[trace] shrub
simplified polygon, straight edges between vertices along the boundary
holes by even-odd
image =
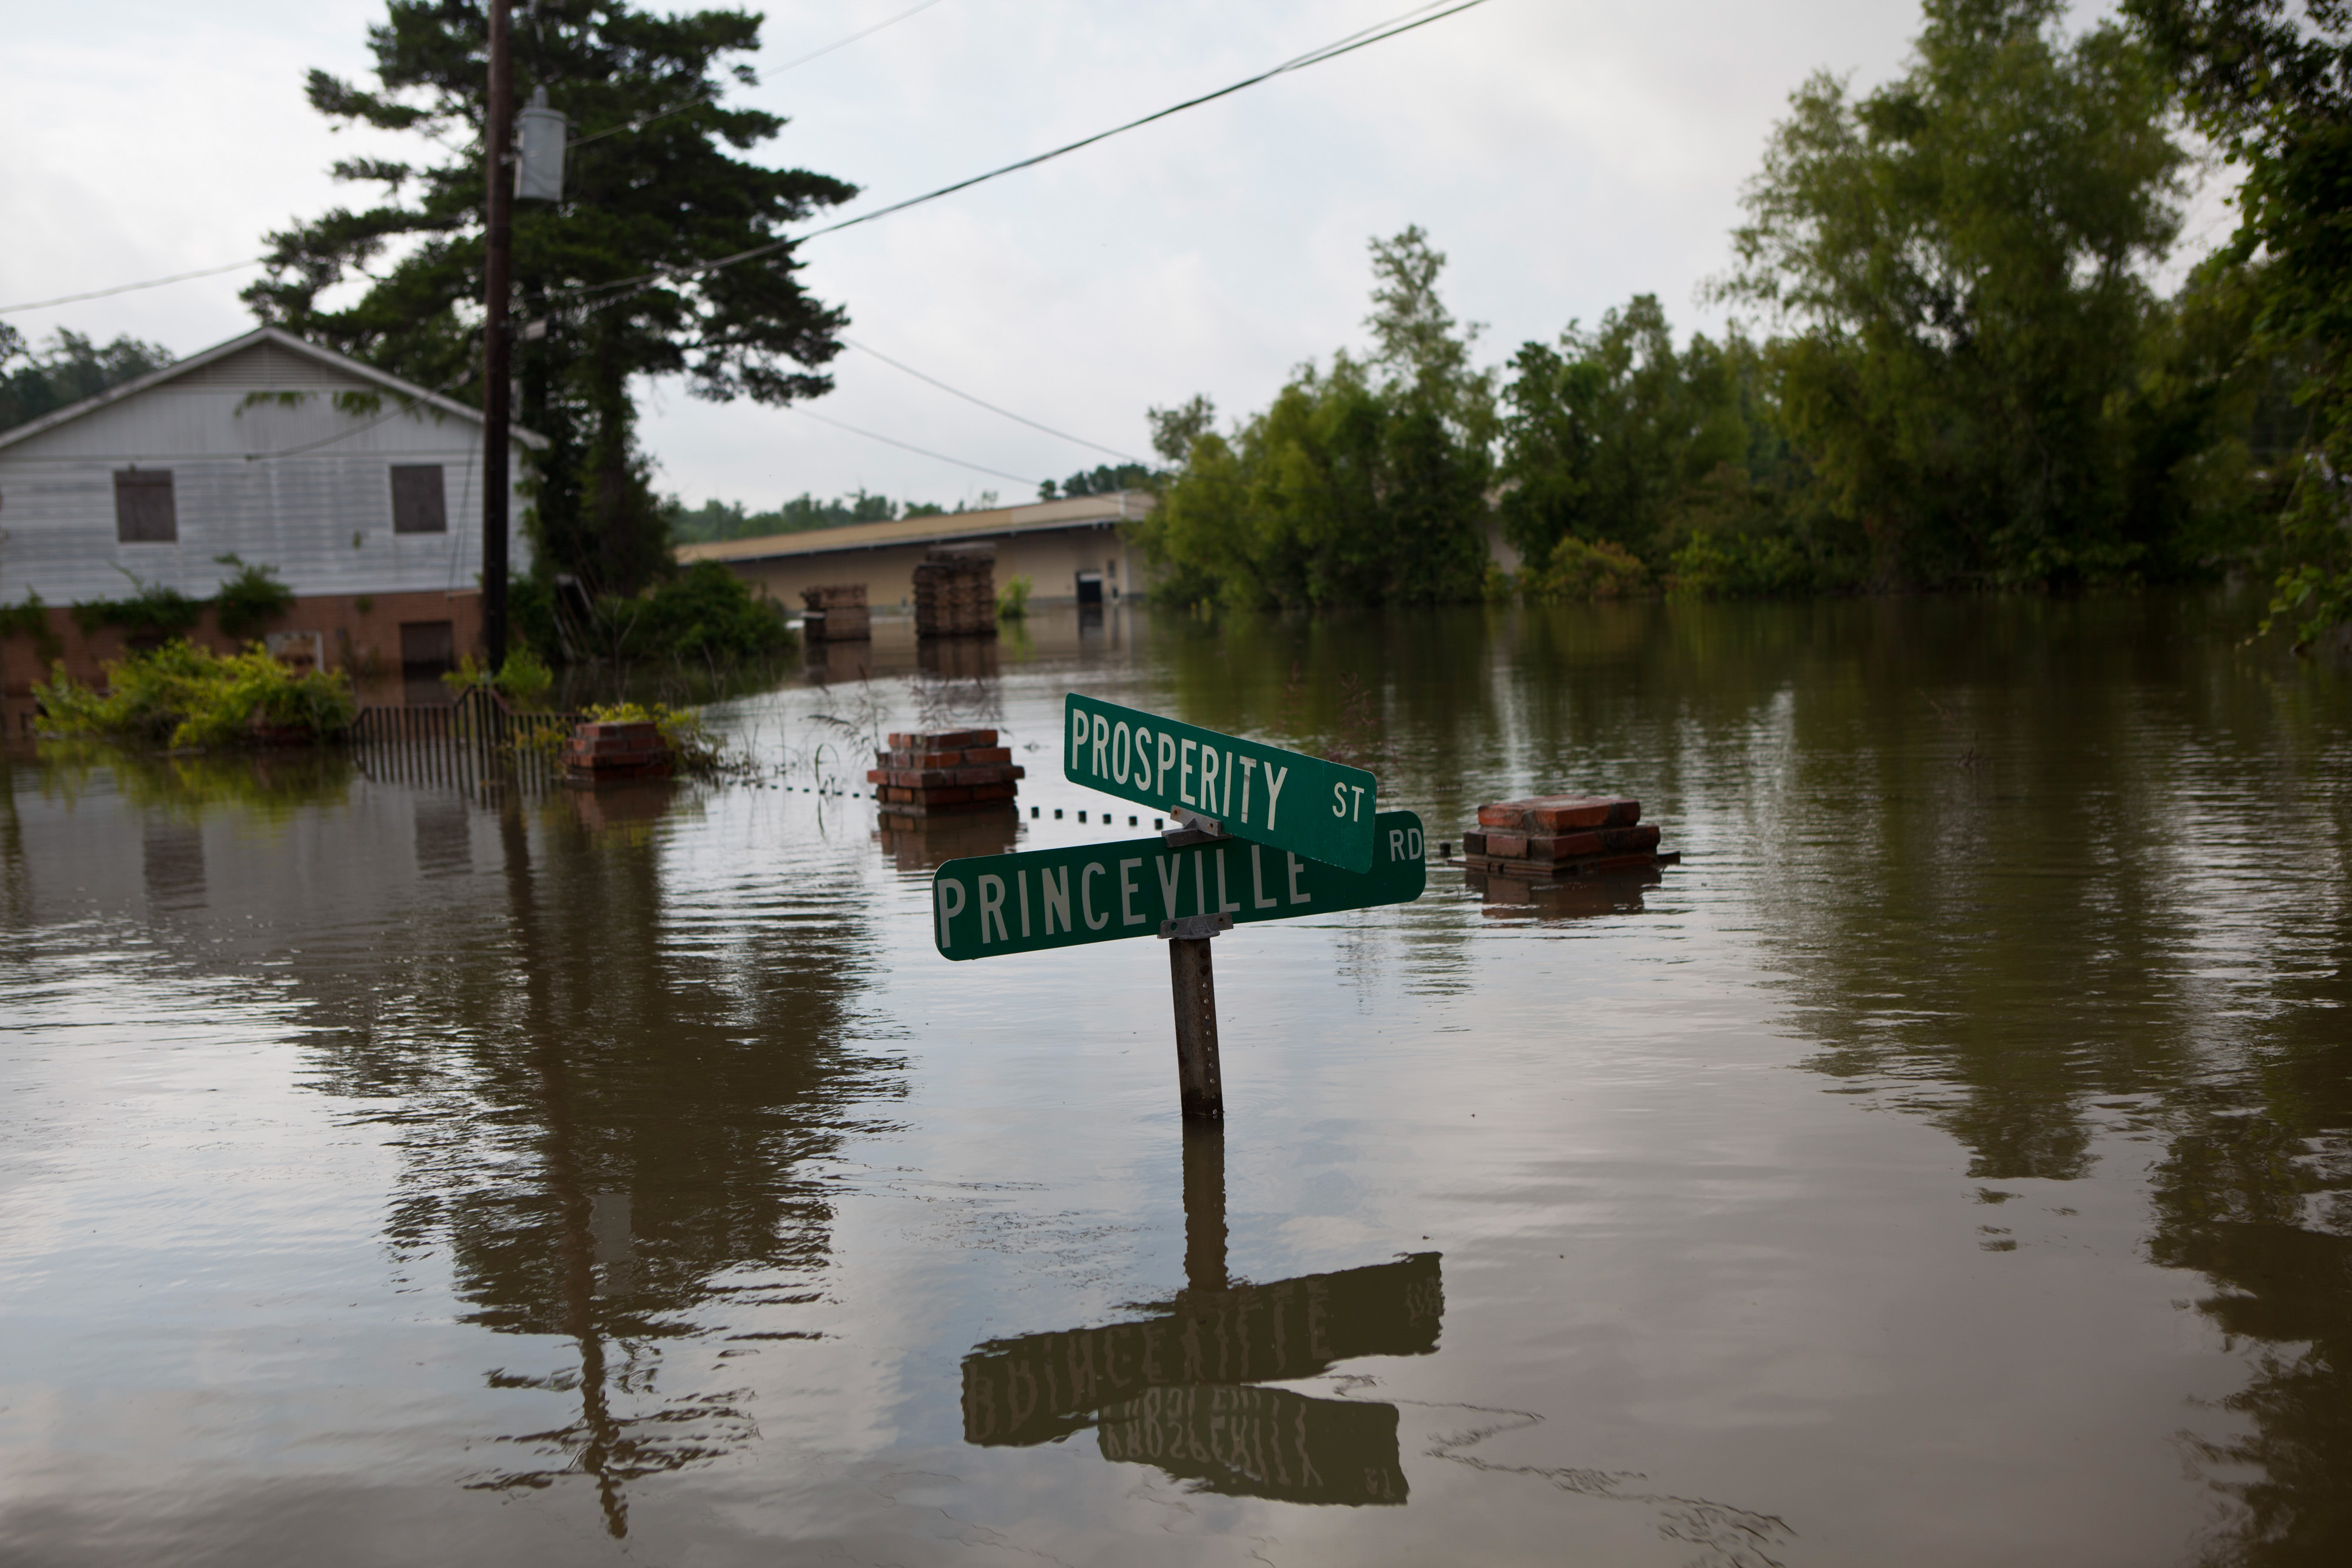
[[[36,691],[48,733],[151,745],[223,747],[298,736],[321,741],[346,730],[357,713],[347,678],[340,672],[296,673],[257,646],[226,657],[177,639],[151,651],[132,653],[106,664],[107,686],[103,692],[74,683],[59,664],[53,667],[52,680]]]
[[[1010,578],[999,591],[997,601],[997,615],[1001,621],[1025,621],[1028,601],[1033,587],[1032,579],[1024,574]]]
[[[719,771],[723,758],[717,740],[698,714],[656,703],[648,705],[627,701],[590,706],[587,716],[593,722],[654,723],[673,752],[675,767],[682,773],[707,774]]]
[[[445,673],[440,679],[454,691],[461,693],[470,686],[482,685],[495,690],[512,706],[529,707],[543,700],[554,682],[553,673],[527,643],[515,645],[495,674],[467,652],[456,670]]]
[[[28,589],[25,600],[16,604],[0,605],[0,638],[21,635],[32,639],[40,658],[54,662],[62,653],[60,641],[47,622],[47,607],[36,591]]]
[[[1814,566],[1796,539],[1786,533],[1702,533],[1695,534],[1672,555],[1668,585],[1670,596],[1715,599],[1769,596],[1810,591],[1817,586]]]
[[[780,605],[752,593],[748,584],[719,562],[705,560],[693,563],[676,577],[636,597],[605,596],[596,602],[595,618],[598,641],[614,658],[625,660],[675,658],[749,658],[787,651],[795,641]]]
[[[1610,540],[1586,541],[1571,534],[1560,537],[1545,564],[1528,574],[1528,591],[1532,596],[1587,601],[1617,598],[1646,591],[1650,586],[1648,568],[1622,546]]]
[[[86,636],[106,627],[119,628],[134,636],[182,637],[198,623],[206,603],[162,584],[142,584],[134,594],[126,600],[81,602],[72,606],[72,616]]]
[[[242,643],[292,607],[294,597],[292,591],[277,578],[275,569],[265,565],[247,565],[235,553],[215,556],[216,564],[236,569],[235,576],[223,580],[212,601],[219,631]]]

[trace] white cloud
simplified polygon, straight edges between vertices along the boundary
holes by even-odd
[[[1207,391],[1229,414],[1263,403],[1294,363],[1360,340],[1368,288],[1365,241],[1419,222],[1452,257],[1447,293],[1459,315],[1491,324],[1485,348],[1496,357],[1644,290],[1658,293],[1679,327],[1713,323],[1695,287],[1723,265],[1739,190],[1789,93],[1817,68],[1882,80],[1900,64],[1918,17],[1908,6],[1836,0],[1772,7],[1708,0],[1676,7],[1625,7],[1586,0],[1495,0],[1475,10],[944,201],[811,244],[805,277],[819,297],[850,308],[853,336],[972,393],[1112,447],[1146,451],[1145,407]],[[16,17],[0,71],[0,127],[11,161],[0,200],[0,302],[38,298],[255,255],[264,230],[348,198],[325,166],[387,139],[331,133],[301,99],[306,68],[364,77],[374,0],[251,0],[233,9],[90,0]],[[1398,0],[946,0],[916,16],[741,95],[793,120],[760,156],[855,181],[878,206],[1229,82],[1403,9]],[[649,399],[644,431],[668,489],[770,505],[789,494],[867,489],[942,501],[1010,486],[768,408],[700,403],[673,384]],[[825,413],[1012,473],[1058,477],[1101,457],[973,408],[867,358],[845,352]],[[246,328],[232,276],[10,318],[26,330],[131,331],[188,351]],[[906,8],[907,0],[772,6],[763,59],[778,64]]]

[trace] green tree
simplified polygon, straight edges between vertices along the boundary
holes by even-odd
[[[2184,89],[2192,117],[2246,174],[2239,191],[2240,223],[2223,261],[2241,267],[2251,322],[2249,357],[2291,366],[2310,420],[2306,452],[2286,466],[2291,481],[2278,516],[2279,579],[2272,615],[2294,621],[2301,643],[2352,619],[2352,531],[2347,531],[2347,474],[2352,474],[2352,6],[2341,0],[2126,0],[2125,8]]]
[[[1491,473],[1492,376],[1469,365],[1472,329],[1457,326],[1434,289],[1444,259],[1414,227],[1391,239],[1373,241],[1375,353],[1362,360],[1339,351],[1328,372],[1302,365],[1266,410],[1251,417],[1229,439],[1209,428],[1214,413],[1205,399],[1152,415],[1156,449],[1183,460],[1157,511],[1135,531],[1163,571],[1156,592],[1179,601],[1281,606],[1421,602],[1476,598],[1486,573],[1485,492]]]
[[[656,269],[685,269],[777,240],[785,225],[856,193],[849,184],[803,170],[766,168],[734,156],[777,135],[781,116],[717,103],[723,87],[753,83],[751,68],[721,62],[757,48],[761,17],[746,11],[643,12],[616,0],[572,0],[533,7],[513,31],[518,100],[542,88],[575,128],[562,203],[517,203],[512,232],[516,314],[545,323],[545,334],[516,344],[517,420],[553,444],[537,458],[532,526],[543,564],[576,573],[600,591],[634,592],[669,569],[662,513],[635,440],[630,378],[680,373],[698,397],[782,402],[824,392],[845,314],[807,296],[790,247],[750,265],[634,284]],[[331,120],[420,134],[435,145],[427,162],[352,159],[334,165],[338,178],[381,188],[374,205],[338,208],[268,236],[268,274],[244,295],[259,316],[428,386],[478,397],[485,191],[481,167],[488,27],[480,0],[389,0],[385,21],[370,31],[377,87],[367,90],[314,70],[309,101]],[[330,308],[321,295],[354,277],[370,285],[354,303]]]
[[[1720,347],[1700,334],[1678,353],[1667,319],[1654,296],[1645,295],[1605,314],[1595,331],[1570,323],[1557,348],[1529,341],[1511,361],[1512,378],[1503,390],[1503,520],[1510,542],[1530,561],[1548,559],[1562,538],[1614,542],[1654,560],[1670,540],[1677,510],[1693,488],[1727,465],[1747,476],[1756,438],[1745,402],[1753,391],[1752,353],[1740,340]]]
[[[121,335],[103,347],[89,337],[63,329],[55,331],[46,350],[34,350],[16,329],[0,322],[0,430],[13,428],[172,363],[174,357],[164,347]]]
[[[1181,466],[1189,457],[1193,441],[1214,429],[1215,411],[1213,402],[1204,394],[1197,394],[1183,403],[1170,409],[1152,407],[1147,413],[1154,451],[1171,468]]]
[[[2167,87],[2137,43],[2112,24],[2062,37],[2056,0],[1929,0],[1912,64],[1895,82],[1857,99],[1834,78],[1818,75],[1796,94],[1749,188],[1726,298],[1770,309],[1795,329],[1771,350],[1782,425],[1820,486],[1819,505],[1847,531],[1841,547],[1870,555],[1878,581],[2048,583],[2114,576],[2140,569],[2149,555],[2148,520],[2126,507],[2131,445],[2124,412],[2137,383],[2154,303],[2143,276],[2174,239],[2183,152],[2167,129]]]

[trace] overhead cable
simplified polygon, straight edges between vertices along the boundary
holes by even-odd
[[[1118,458],[1123,462],[1140,465],[1141,460],[1123,452],[1057,430],[970,394],[845,336],[835,335],[840,342],[974,405],[1060,439]]]
[[[614,281],[550,291],[548,300],[573,302],[576,308],[595,309],[663,283],[688,280],[771,255],[817,237],[868,223],[1039,164],[1259,84],[1276,77],[1328,60],[1484,5],[1486,0],[1436,0],[1446,7],[1428,16],[1429,5],[1347,37],[1234,83],[1048,151],[801,235],[770,242],[705,263],[667,267]]]
[[[42,300],[0,307],[0,315],[109,297],[132,291],[239,270],[263,264],[268,258],[255,257],[222,266],[179,274],[164,277]]]
[[[786,405],[791,411],[836,428],[929,457],[1021,484],[1035,486],[1041,481],[1013,475],[918,446],[819,414],[809,409],[794,405]]]

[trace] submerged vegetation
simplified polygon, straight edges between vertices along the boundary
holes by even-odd
[[[218,747],[323,740],[347,730],[357,712],[348,679],[341,672],[296,672],[257,647],[226,656],[178,639],[150,651],[134,653],[107,664],[104,690],[82,686],[56,666],[50,682],[36,687],[44,733],[142,746]]]
[[[717,662],[755,658],[789,650],[797,643],[782,606],[759,593],[723,564],[708,560],[694,562],[636,596],[608,595],[598,598],[580,635],[589,653],[621,662],[658,660]]]
[[[2225,21],[2284,58],[2289,45],[2240,17],[2270,15],[2262,5],[2138,0],[2134,12],[2181,21],[2175,33],[2105,21],[2067,33],[2056,0],[1928,0],[1912,58],[1895,79],[1865,94],[1822,74],[1796,92],[1748,186],[1729,270],[1706,293],[1737,313],[1720,338],[1677,336],[1649,294],[1484,368],[1473,361],[1479,329],[1454,320],[1436,288],[1445,259],[1417,227],[1373,244],[1372,351],[1303,365],[1266,408],[1220,432],[1206,399],[1152,413],[1157,446],[1173,469],[1158,512],[1134,529],[1176,602],[1285,606],[1471,600],[1489,592],[1488,531],[1499,531],[1522,563],[1510,589],[1543,597],[1752,596],[1955,588],[2054,590],[2268,572],[2303,630],[2352,614],[2352,546],[2343,522],[2352,454],[2352,373],[2328,334],[2352,338],[2352,268],[2335,265],[2322,162],[2352,139],[2284,136],[2256,111],[2285,90],[2231,77],[2244,131],[2224,148],[2252,164],[2244,231],[2165,298],[2149,283],[2177,240],[2189,157],[2179,132],[2174,77],[2202,86],[2194,105],[2217,135],[2234,123],[2214,104],[2228,50],[2211,40]],[[2322,68],[2347,49],[2303,64],[2312,86],[2284,110],[2352,124],[2352,91]]]

